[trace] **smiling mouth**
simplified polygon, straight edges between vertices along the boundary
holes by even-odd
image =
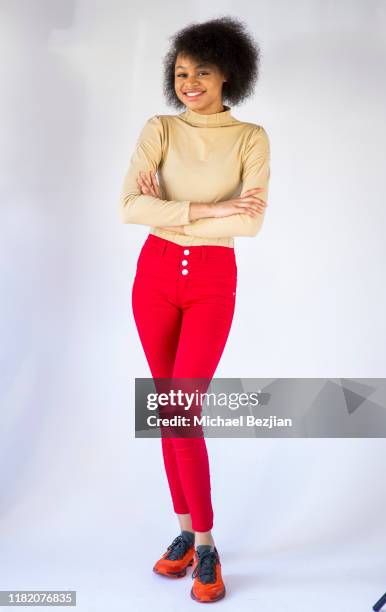
[[[188,99],[193,100],[198,98],[202,96],[205,92],[206,91],[198,91],[196,92],[183,92],[183,95]]]

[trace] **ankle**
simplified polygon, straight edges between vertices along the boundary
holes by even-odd
[[[200,538],[200,534],[196,532],[195,537],[195,546],[209,546],[213,547],[216,545],[212,536],[207,536],[203,537],[202,535]]]

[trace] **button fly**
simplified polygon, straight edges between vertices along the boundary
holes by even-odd
[[[183,262],[181,262],[183,266],[185,266],[189,263],[188,262],[185,258],[184,260],[181,261]]]
[[[189,249],[184,249],[183,253],[185,254],[183,255],[189,255],[190,253]]]
[[[184,275],[187,275],[188,273],[188,271],[185,267],[182,271],[183,276]]]

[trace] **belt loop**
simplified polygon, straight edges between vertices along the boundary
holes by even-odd
[[[201,248],[201,260],[204,260],[205,261],[206,256],[206,252],[205,245],[202,245]]]
[[[161,246],[161,256],[163,256],[166,250],[167,246],[167,242],[165,240],[164,242]]]

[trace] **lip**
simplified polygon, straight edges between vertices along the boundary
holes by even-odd
[[[194,96],[189,96],[188,93],[196,93],[196,91],[198,92],[199,90],[191,90],[193,91],[186,92],[182,92],[185,97],[190,100],[194,100],[199,98],[206,92],[203,90],[198,93],[198,95]]]

